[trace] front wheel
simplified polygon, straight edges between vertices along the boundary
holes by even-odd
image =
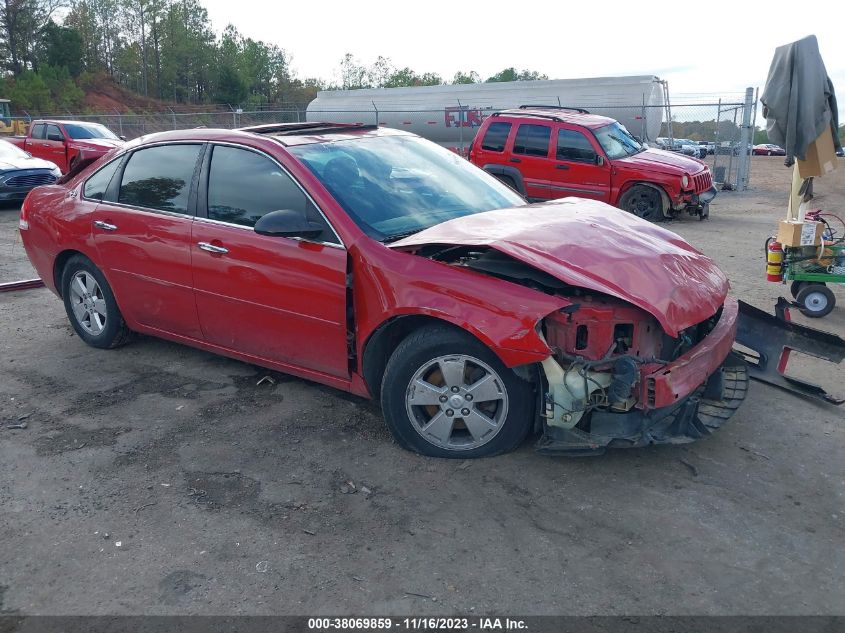
[[[381,388],[383,410],[388,426],[398,443],[405,448],[427,456],[458,459],[490,456],[511,451],[518,447],[532,427],[534,409],[532,384],[522,379],[506,366],[485,346],[469,334],[449,327],[434,326],[421,329],[411,334],[398,345],[387,364]]]
[[[618,206],[622,209],[649,221],[656,222],[664,219],[662,197],[659,191],[651,187],[640,185],[633,187],[623,195],[619,202]]]
[[[129,340],[130,332],[121,314],[111,289],[102,272],[87,258],[81,255],[75,255],[68,260],[62,275],[62,295],[67,315],[74,329],[81,339],[93,347],[104,349],[114,348],[124,344]]]
[[[818,284],[810,283],[800,289],[796,298],[797,303],[801,306],[800,311],[806,316],[814,318],[820,318],[825,316],[831,312],[835,306],[835,296],[831,290],[824,285]]]

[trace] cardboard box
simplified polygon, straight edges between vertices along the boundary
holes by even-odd
[[[788,247],[811,246],[816,246],[821,244],[821,239],[824,229],[824,224],[817,222],[780,221],[776,240],[783,246]]]
[[[822,176],[831,172],[836,169],[837,163],[831,130],[828,126],[822,133],[807,149],[806,161],[797,160],[797,166],[799,174],[801,178],[806,178]]]

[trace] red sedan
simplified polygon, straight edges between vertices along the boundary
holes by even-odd
[[[785,156],[786,154],[785,150],[780,146],[772,144],[761,144],[753,146],[752,151],[753,155],[780,156]]]
[[[428,455],[467,458],[514,450],[532,430],[542,431],[539,448],[556,453],[597,453],[608,447],[691,441],[722,425],[743,399],[747,380],[744,365],[730,350],[736,333],[737,302],[727,296],[728,282],[713,262],[671,232],[603,203],[575,198],[530,206],[515,192],[456,155],[409,133],[358,125],[307,123],[264,126],[237,131],[204,129],[164,133],[133,141],[59,184],[35,189],[21,209],[20,228],[27,254],[47,285],[63,300],[69,320],[81,339],[96,348],[116,348],[141,332],[293,374],[366,397],[380,398],[390,430],[402,446]]]

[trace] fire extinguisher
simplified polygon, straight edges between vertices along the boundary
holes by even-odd
[[[767,243],[766,251],[767,255],[767,280],[771,282],[781,282],[783,279],[783,261],[784,255],[782,245],[772,237]]]

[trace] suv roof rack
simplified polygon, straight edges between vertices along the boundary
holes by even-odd
[[[529,104],[527,105],[520,105],[518,109],[542,109],[565,110],[574,111],[583,114],[591,114],[588,110],[582,108],[557,105]]]
[[[564,120],[558,116],[553,115],[549,114],[543,114],[534,112],[526,113],[525,116],[529,116],[551,120],[557,122],[564,122]],[[509,110],[500,111],[492,113],[491,117],[497,117],[502,115],[515,114],[518,110],[511,109]]]
[[[367,124],[356,124],[321,122],[293,122],[291,123],[279,123],[262,125],[240,128],[239,131],[249,132],[257,134],[277,135],[281,136],[301,134],[305,132],[312,133],[323,133],[340,132],[354,130],[361,130],[376,129],[377,125]]]

